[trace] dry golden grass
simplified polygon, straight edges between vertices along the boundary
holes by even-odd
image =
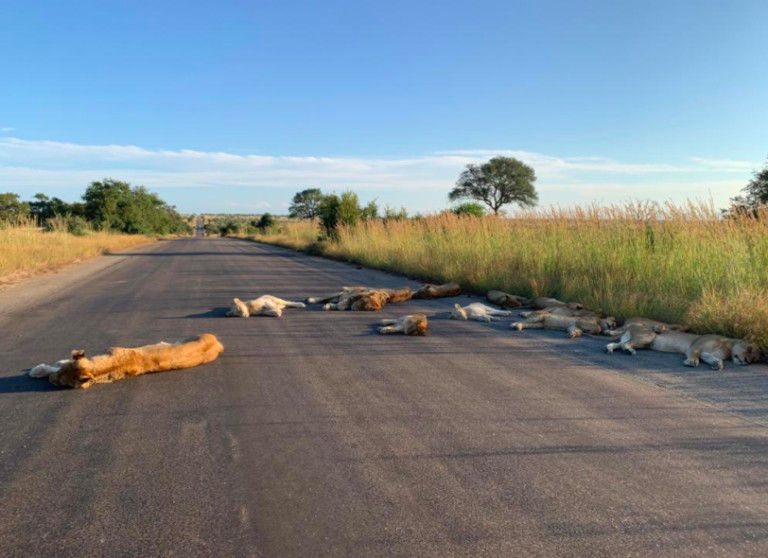
[[[370,221],[340,232],[338,241],[320,244],[320,252],[330,257],[347,259],[372,267],[400,272],[415,278],[459,282],[464,288],[479,292],[496,289],[526,296],[552,296],[581,302],[615,317],[643,316],[674,322],[685,321],[697,331],[737,336],[753,335],[764,349],[768,349],[768,220],[742,217],[723,219],[711,205],[693,203],[683,206],[647,204],[525,212],[512,219],[458,217],[450,214],[402,221]],[[297,225],[291,234],[263,240],[297,248],[312,244],[318,232]]]
[[[152,242],[154,238],[138,235],[121,235],[103,232],[93,232],[83,236],[75,236],[65,232],[46,232],[34,227],[10,227],[0,229],[0,286],[11,284],[34,275],[58,269],[67,264],[114,251]]]

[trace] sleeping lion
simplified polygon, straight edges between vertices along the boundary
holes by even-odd
[[[34,378],[48,377],[50,382],[54,385],[85,389],[94,384],[108,383],[129,377],[143,374],[188,368],[211,362],[217,358],[224,348],[214,335],[206,333],[172,345],[164,342],[134,348],[112,347],[107,354],[86,358],[85,351],[79,350],[72,351],[71,358],[59,362],[52,366],[43,364],[36,366],[29,371],[29,375]]]
[[[378,331],[382,334],[402,333],[406,335],[426,335],[428,327],[428,321],[425,315],[421,313],[408,315],[395,319],[384,319],[380,321],[381,326]]]
[[[619,348],[631,354],[635,354],[636,349],[648,349],[686,355],[684,365],[694,367],[699,365],[700,360],[710,365],[713,370],[722,370],[725,360],[732,359],[736,365],[745,365],[758,361],[760,357],[759,347],[754,343],[745,340],[728,338],[720,335],[699,335],[678,331],[658,332],[642,324],[630,325],[617,342],[613,342],[606,345],[606,351],[610,353]]]
[[[453,282],[440,285],[428,284],[422,285],[413,296],[414,299],[434,299],[459,296],[461,293],[461,286],[457,283]]]
[[[307,299],[307,303],[325,303],[322,309],[330,311],[379,311],[386,305],[412,300],[413,294],[409,286],[398,289],[376,289],[364,287],[344,287],[341,292],[324,297],[311,297]]]
[[[463,320],[473,320],[487,322],[497,321],[500,320],[499,316],[511,316],[513,312],[496,309],[481,303],[473,303],[463,307],[458,304],[454,304],[454,308],[451,312],[450,319]]]
[[[261,315],[276,317],[281,317],[284,308],[305,308],[305,303],[288,301],[269,295],[264,295],[250,301],[244,302],[238,298],[234,298],[232,306],[225,316],[232,317],[241,317],[246,318],[250,316]]]

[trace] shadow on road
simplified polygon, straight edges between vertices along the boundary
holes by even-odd
[[[0,377],[0,394],[9,393],[32,392],[37,392],[58,391],[65,388],[58,387],[53,385],[46,379],[38,379],[30,378],[26,372],[19,375],[6,377]]]

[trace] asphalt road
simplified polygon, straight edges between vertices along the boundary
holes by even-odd
[[[453,299],[392,305],[379,314],[288,310],[282,318],[225,319],[230,298],[271,294],[295,300],[350,284],[393,286],[417,284],[399,277],[237,240],[195,238],[168,242],[118,258],[83,279],[47,278],[49,290],[33,291],[23,285],[4,293],[18,302],[0,313],[0,418],[0,554],[4,557],[338,557],[478,557],[768,556],[768,372],[765,365],[717,372],[684,368],[679,356],[644,353],[635,357],[601,354],[599,339],[568,340],[558,332],[511,332],[506,325],[454,322],[444,314],[432,317],[429,337],[379,336],[373,326],[378,319],[422,310],[431,314],[449,309]],[[66,357],[76,347],[95,354],[112,345],[134,346],[201,333],[214,332],[227,348],[218,361],[199,368],[141,377],[85,390],[60,390],[23,375],[24,368]]]

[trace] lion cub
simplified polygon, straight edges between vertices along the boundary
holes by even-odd
[[[511,316],[512,312],[503,310],[499,310],[480,303],[473,303],[463,307],[458,304],[455,304],[450,316],[451,319],[462,320],[473,320],[486,322],[499,321],[498,316]]]
[[[381,326],[378,331],[382,334],[402,333],[406,335],[426,335],[428,327],[428,322],[427,317],[423,314],[411,314],[395,319],[382,319],[380,322]]]

